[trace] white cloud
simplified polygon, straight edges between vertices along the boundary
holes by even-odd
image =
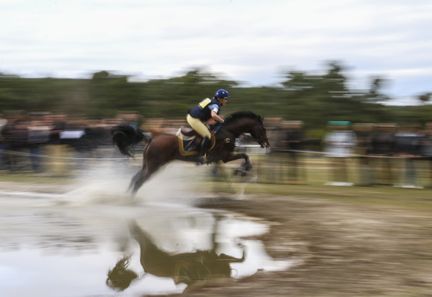
[[[431,74],[427,66],[431,65],[432,33],[429,29],[432,21],[432,3],[426,0],[409,1],[331,0],[321,2],[309,0],[294,1],[212,0],[207,1],[129,0],[41,0],[37,1],[9,0],[0,0],[0,71],[24,74],[43,74],[75,76],[101,69],[111,69],[138,74],[145,77],[170,75],[195,65],[204,65],[233,79],[259,85],[273,83],[279,80],[280,70],[288,66],[298,69],[321,69],[324,60],[341,59],[351,67],[355,77],[377,71],[376,75],[384,75],[393,80],[389,92],[407,97],[408,92],[429,90],[426,83],[412,83],[418,75],[420,81]],[[394,86],[407,84],[413,87],[399,88]]]

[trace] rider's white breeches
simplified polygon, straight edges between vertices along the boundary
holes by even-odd
[[[187,121],[190,126],[199,134],[203,137],[206,138],[211,139],[211,134],[207,126],[198,119],[194,118],[190,115],[188,114],[186,118]]]

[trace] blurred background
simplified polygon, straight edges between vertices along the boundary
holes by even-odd
[[[265,168],[270,168],[274,176],[262,178],[270,182],[321,182],[345,182],[361,184],[384,183],[390,185],[430,186],[431,177],[432,135],[432,107],[429,103],[430,96],[427,92],[417,96],[417,105],[403,106],[391,105],[396,99],[387,94],[383,88],[385,80],[378,77],[374,78],[366,89],[354,89],[350,86],[347,71],[342,62],[327,62],[321,74],[298,71],[289,71],[277,86],[244,86],[233,80],[227,80],[202,68],[191,69],[178,76],[144,81],[134,81],[133,77],[105,71],[96,72],[89,78],[61,78],[54,77],[30,78],[4,74],[0,76],[0,97],[1,119],[0,168],[5,173],[22,171],[54,175],[63,175],[81,165],[83,158],[115,157],[115,150],[112,144],[111,129],[117,125],[126,124],[150,134],[157,132],[175,133],[180,126],[186,126],[185,117],[187,111],[203,98],[211,97],[217,88],[227,88],[231,94],[230,103],[223,109],[223,114],[244,110],[252,111],[263,116],[272,148],[272,154],[258,157],[262,170],[259,174],[265,174]],[[240,140],[239,145],[253,154],[261,153],[247,137]],[[327,176],[306,173],[330,164],[334,169],[322,170]],[[385,175],[386,182],[374,177]],[[272,163],[280,165],[279,170],[275,171]],[[144,142],[135,149],[139,154]],[[301,178],[299,168],[303,170]],[[71,163],[63,166],[62,162]]]
[[[320,4],[315,1],[272,1],[266,4],[255,1],[162,1],[40,1],[30,4],[24,1],[2,0],[0,4],[0,41],[1,61],[0,67],[1,169],[9,171],[25,167],[17,157],[28,155],[33,172],[43,171],[39,158],[57,153],[58,143],[84,154],[110,143],[110,127],[126,122],[151,134],[153,129],[174,131],[183,124],[186,112],[201,99],[212,96],[216,88],[230,89],[232,101],[222,112],[226,114],[241,110],[249,110],[266,117],[274,152],[290,152],[288,160],[294,155],[326,151],[326,135],[335,128],[355,131],[347,154],[376,155],[390,157],[409,156],[429,162],[430,149],[428,122],[432,120],[430,77],[430,33],[427,29],[431,11],[428,1],[418,1],[408,4],[401,1],[332,1]],[[391,126],[391,148],[379,148],[381,126]]]
[[[183,242],[181,269],[188,270],[182,256],[190,259],[197,248],[211,249],[213,260],[224,236],[229,238],[232,262],[245,260],[244,246],[259,246],[259,256],[248,260],[248,266],[238,268],[239,276],[253,275],[258,271],[286,271],[278,277],[259,276],[259,281],[246,283],[244,290],[262,285],[264,296],[277,287],[284,297],[288,291],[297,296],[329,296],[336,292],[352,293],[351,296],[425,296],[431,290],[430,219],[432,176],[432,43],[432,2],[425,0],[401,1],[390,0],[268,1],[224,0],[213,1],[123,0],[0,0],[0,201],[4,206],[0,217],[4,242],[0,255],[2,262],[11,259],[8,267],[0,265],[0,279],[21,279],[26,264],[38,272],[38,255],[23,256],[17,247],[27,244],[27,250],[53,248],[47,258],[63,247],[79,250],[94,244],[92,257],[81,266],[97,261],[99,275],[126,267],[131,253],[135,253],[135,266],[142,270],[139,261],[140,245],[162,234],[159,245],[170,246],[170,252],[179,254],[175,243]],[[140,167],[145,141],[134,146],[135,159],[125,159],[113,145],[111,130],[118,125],[128,125],[150,136],[155,133],[174,133],[184,125],[188,110],[221,87],[230,91],[230,102],[221,110],[224,116],[237,111],[251,111],[263,117],[272,150],[263,149],[247,134],[238,139],[236,150],[250,154],[254,168],[248,176],[235,176],[238,163],[201,166],[177,162],[144,187],[138,199],[147,202],[161,198],[182,201],[211,194],[229,200],[209,205],[279,223],[247,227],[257,232],[239,232],[239,225],[256,220],[236,215],[186,207],[188,216],[158,206],[154,212],[147,204],[128,207],[111,204],[124,201],[129,180]],[[114,294],[102,281],[93,277],[86,294]],[[10,293],[22,286],[24,296],[35,286],[0,285]],[[37,296],[45,296],[50,286],[43,275]],[[269,245],[271,256],[281,256],[293,262],[272,262],[264,249]],[[243,238],[265,234],[271,225],[273,229],[263,242]],[[159,286],[141,292],[136,286],[129,295],[160,292]],[[176,283],[168,282],[172,293],[184,292],[175,275]],[[106,240],[111,245],[103,259],[96,257]],[[302,269],[286,272],[292,263],[307,263]],[[228,264],[224,268],[225,277],[234,276]],[[127,219],[144,221],[132,228]],[[81,208],[58,207],[78,202]],[[183,194],[176,187],[192,184]],[[100,234],[109,234],[114,240],[99,239]],[[183,229],[180,237],[176,232],[179,222]],[[81,274],[78,269],[70,273],[72,278]],[[412,267],[420,267],[416,274],[410,274]],[[68,255],[60,254],[60,260],[70,259]],[[13,258],[8,256],[9,249],[15,253]],[[246,204],[238,201],[248,196]],[[375,246],[383,248],[376,255]],[[125,240],[130,229],[133,236]]]

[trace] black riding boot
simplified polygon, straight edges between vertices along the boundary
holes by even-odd
[[[202,164],[205,163],[206,157],[205,159],[205,155],[209,147],[211,142],[210,139],[204,137],[200,145],[198,160],[198,163]]]

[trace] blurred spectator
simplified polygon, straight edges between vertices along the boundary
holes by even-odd
[[[161,128],[164,133],[172,134],[176,134],[179,128],[186,125],[186,121],[185,121],[182,119],[178,120],[172,119],[168,120],[165,120],[162,124]]]
[[[3,134],[4,127],[7,125],[8,120],[1,115],[0,116],[0,170],[4,170],[6,168],[5,163],[5,155],[6,145],[5,140]]]
[[[331,181],[327,183],[328,185],[341,186],[351,186],[353,182],[349,182],[348,175],[348,162],[353,153],[353,149],[356,143],[356,139],[355,135],[351,129],[351,122],[347,121],[330,121],[328,124],[329,131],[325,137],[324,141],[326,146],[325,150],[327,156],[330,160],[331,174]]]
[[[283,130],[283,122],[282,118],[278,117],[269,117],[264,119],[264,124],[266,128],[267,132],[267,136],[271,145],[273,151],[279,151],[284,149],[284,144],[285,136]]]
[[[306,175],[305,170],[302,170],[302,177],[300,177],[300,170],[301,166],[300,157],[300,152],[303,148],[304,135],[303,132],[303,121],[284,121],[283,125],[285,137],[284,141],[283,141],[286,153],[288,169],[288,181],[294,183],[299,183],[302,179],[303,181],[306,179]]]
[[[44,122],[39,120],[34,120],[29,123],[28,129],[27,140],[29,150],[32,169],[35,172],[42,172],[42,155],[41,157],[42,146],[48,144],[50,137],[50,131],[51,127]]]
[[[9,121],[3,129],[3,134],[5,141],[7,145],[7,150],[5,156],[7,169],[14,172],[19,170],[23,170],[27,166],[28,154],[27,148],[28,148],[27,140],[28,136],[28,132],[27,128],[29,124],[28,119],[25,117],[21,115],[14,117]]]
[[[160,134],[165,132],[163,127],[165,126],[164,121],[165,123],[165,119],[161,118],[152,118],[150,119],[146,119],[145,123],[142,126],[144,130],[149,132],[152,134],[156,134],[154,135]]]
[[[426,186],[426,187],[431,188],[432,188],[432,122],[430,122],[426,124],[424,132],[424,137],[422,141],[422,155],[428,164],[427,169],[428,167],[428,182]]]
[[[67,122],[63,130],[59,132],[59,138],[61,142],[62,143],[67,144],[71,140],[80,139],[85,133],[86,123],[85,121],[77,120],[73,120],[75,121],[71,121]]]
[[[371,140],[373,128],[373,123],[359,123],[353,125],[353,129],[355,133],[357,141],[357,144],[355,152],[357,156],[358,164],[358,186],[368,186],[373,184],[373,178],[369,155],[371,151]]]
[[[70,170],[68,159],[68,149],[67,145],[62,144],[60,138],[62,131],[64,131],[66,127],[68,119],[66,115],[62,114],[52,114],[45,116],[45,120],[51,127],[50,135],[50,139],[49,143],[46,148],[47,155],[50,157],[46,161],[46,167],[49,174],[56,176],[64,176],[68,174]]]
[[[420,188],[417,183],[416,160],[420,159],[422,148],[421,146],[424,138],[424,136],[420,131],[419,127],[415,126],[407,126],[405,127],[399,128],[395,135],[395,150],[398,155],[402,158],[403,165],[401,166],[402,170],[402,181],[399,186],[406,188]]]
[[[52,127],[51,132],[50,143],[53,144],[59,144],[60,142],[60,133],[65,130],[67,122],[67,116],[63,114],[51,114],[53,115],[48,115],[45,117],[45,121],[49,122]]]
[[[283,159],[285,155],[283,151],[284,147],[283,142],[284,138],[283,131],[283,122],[282,118],[278,117],[269,117],[264,119],[264,124],[266,128],[267,132],[267,136],[272,147],[270,154],[268,156],[262,155],[259,159],[263,161],[262,163],[257,166],[258,175],[261,182],[272,183],[279,183],[284,181],[284,172],[286,169]],[[256,145],[256,143],[252,138],[251,144]],[[269,166],[271,169],[267,170]]]
[[[383,123],[379,124],[376,124],[373,131],[371,141],[371,155],[373,155],[372,164],[373,164],[374,184],[383,185],[393,185],[394,179],[394,174],[393,170],[395,149],[395,138],[396,124],[392,123]]]
[[[134,129],[138,129],[141,126],[142,122],[142,116],[135,112],[122,112],[117,115],[117,120],[118,118],[120,122],[119,125],[127,125],[133,127]]]
[[[113,127],[110,123],[104,120],[100,120],[98,121],[92,121],[88,122],[85,129],[85,133],[82,140],[85,145],[85,150],[92,153],[92,157],[102,158],[106,153],[111,154],[107,151],[112,149],[112,139],[111,130]]]

